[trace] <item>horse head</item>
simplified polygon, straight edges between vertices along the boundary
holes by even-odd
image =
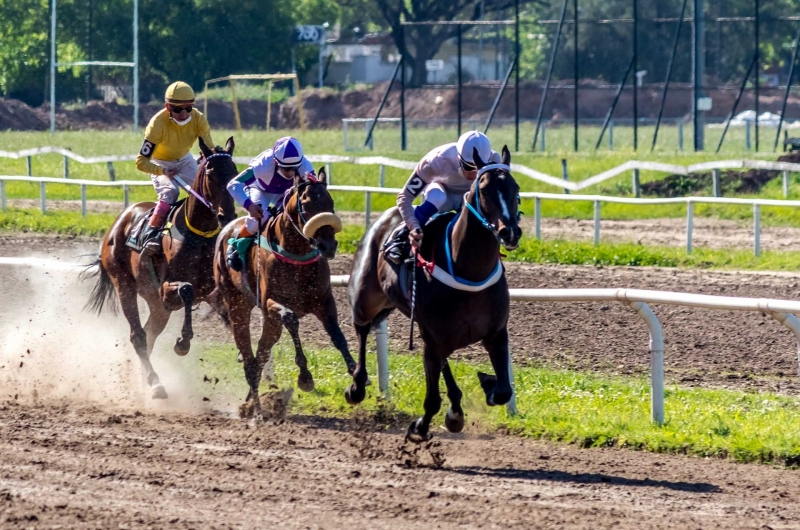
[[[519,187],[510,172],[511,155],[506,145],[502,150],[502,164],[487,164],[482,161],[476,149],[473,156],[478,170],[477,182],[473,190],[478,190],[480,209],[502,244],[508,250],[515,250],[518,246],[522,231],[519,225],[520,215],[518,211],[519,203]],[[470,191],[470,200],[474,201],[474,192]]]
[[[237,175],[238,171],[232,157],[235,146],[233,137],[229,137],[224,148],[218,146],[213,150],[208,148],[201,137],[199,141],[199,145],[202,155],[200,173],[196,182],[196,186],[202,195],[211,205],[212,211],[216,211],[217,220],[221,228],[237,218],[233,197],[227,192],[227,183]]]
[[[324,168],[320,168],[317,177],[304,180],[299,177],[295,177],[294,186],[294,195],[296,199],[287,205],[287,214],[298,219],[297,226],[312,247],[320,251],[323,258],[334,259],[338,244],[334,235],[342,230],[342,221],[335,213],[333,200],[327,189],[327,176]]]

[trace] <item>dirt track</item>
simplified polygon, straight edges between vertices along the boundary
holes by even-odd
[[[186,361],[167,352],[178,320],[153,358],[172,396],[168,404],[125,399],[138,390],[138,369],[121,316],[88,317],[77,309],[90,289],[67,274],[3,268],[0,282],[2,295],[0,357],[0,527],[152,527],[223,528],[273,523],[282,528],[470,527],[685,528],[788,528],[800,526],[800,485],[793,470],[619,450],[589,450],[484,433],[468,424],[465,435],[449,436],[437,429],[438,446],[421,450],[417,458],[400,453],[402,425],[380,434],[369,423],[297,417],[255,429],[232,416],[219,396],[208,403],[182,390],[168,368],[185,366]],[[668,383],[767,388],[797,394],[795,345],[788,330],[760,315],[656,307],[667,337]],[[514,304],[510,331],[515,360],[606,372],[645,372],[647,365],[647,330],[628,309],[613,304]],[[751,296],[799,298],[800,276],[726,274],[652,269],[526,266],[509,264],[509,277],[513,286],[546,287],[639,287]],[[95,240],[2,237],[0,255],[36,254],[71,261],[98,248]],[[198,339],[208,341],[228,340],[229,333],[212,318],[197,323]],[[393,315],[390,323],[395,349],[403,349],[407,328],[402,318]],[[325,342],[312,320],[304,320],[300,328],[307,343]],[[345,302],[339,300],[344,327],[353,345]],[[335,259],[334,272],[348,273],[347,257]],[[445,463],[435,470],[433,455]],[[477,349],[461,355],[484,356]],[[54,377],[65,384],[48,387]]]

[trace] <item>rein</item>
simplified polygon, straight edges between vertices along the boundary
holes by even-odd
[[[302,205],[299,199],[300,187],[298,186],[292,188],[285,193],[283,199],[283,211],[289,219],[290,223],[295,229],[309,244],[315,250],[317,245],[315,239],[307,237],[294,220],[287,210],[287,200],[293,195],[297,195],[297,206],[298,216],[303,224],[308,224],[302,211]]]
[[[175,179],[180,187],[193,196],[209,209],[213,211],[213,207],[209,201],[181,179],[180,176],[176,175]],[[206,167],[209,160],[215,158],[220,157],[233,158],[229,153],[215,153],[203,159],[202,165],[200,167],[200,174],[196,185],[202,192],[202,179],[206,173]]]

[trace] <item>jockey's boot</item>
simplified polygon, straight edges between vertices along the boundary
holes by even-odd
[[[162,245],[161,241],[163,236],[163,225],[165,220],[164,216],[153,214],[150,219],[144,236],[144,242],[141,254],[141,258],[151,258],[162,251]]]
[[[407,226],[404,224],[395,230],[389,239],[385,244],[383,248],[384,258],[398,265],[402,264],[408,258],[410,248],[409,235],[410,231]]]
[[[237,272],[241,272],[244,267],[244,264],[241,255],[245,253],[252,242],[253,234],[250,234],[246,227],[247,226],[242,226],[239,233],[236,238],[229,239],[229,245],[226,254],[226,263],[229,268]]]

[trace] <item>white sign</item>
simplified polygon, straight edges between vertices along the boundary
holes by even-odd
[[[433,60],[427,60],[425,63],[427,71],[438,71],[444,69],[444,60]]]
[[[325,30],[323,26],[305,25],[296,26],[296,31],[294,37],[294,42],[305,43],[323,43],[325,35]]]
[[[697,99],[697,110],[702,111],[710,111],[712,108],[712,97],[702,97]]]

